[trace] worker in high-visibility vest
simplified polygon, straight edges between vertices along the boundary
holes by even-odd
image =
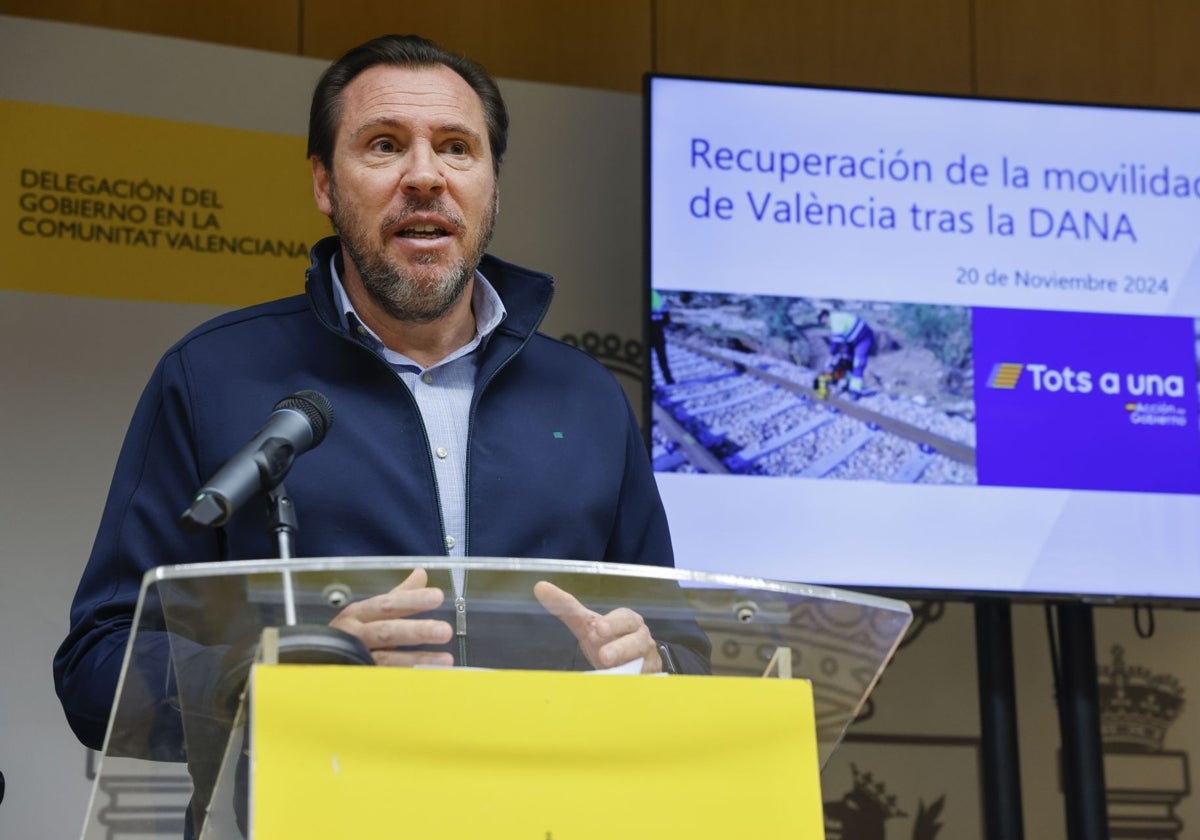
[[[665,333],[665,328],[670,322],[670,314],[665,298],[657,289],[651,289],[650,344],[658,363],[663,382],[668,385],[674,384],[674,379],[670,369],[668,360]]]
[[[819,322],[830,329],[830,357],[826,364],[826,373],[832,376],[841,364],[850,368],[846,389],[849,395],[856,398],[863,394],[865,371],[869,355],[874,344],[874,333],[868,324],[861,318],[849,312],[823,310],[818,315]]]

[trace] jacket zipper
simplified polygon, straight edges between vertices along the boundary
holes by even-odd
[[[466,573],[464,569],[462,591],[455,599],[455,631],[457,639],[460,664],[465,666],[467,662],[467,606],[465,597],[466,585]]]

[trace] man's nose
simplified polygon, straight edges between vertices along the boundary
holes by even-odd
[[[408,163],[403,175],[402,188],[407,195],[428,195],[441,193],[445,186],[445,179],[441,160],[431,146],[422,142],[413,146],[410,152]]]

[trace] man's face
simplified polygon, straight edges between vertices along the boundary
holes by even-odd
[[[454,70],[440,66],[419,69],[377,66],[361,73],[344,89],[331,170],[313,158],[314,193],[320,210],[331,218],[349,259],[347,281],[353,284],[356,271],[369,295],[391,316],[406,322],[427,323],[446,313],[468,285],[490,239],[499,202],[485,116],[478,96]]]

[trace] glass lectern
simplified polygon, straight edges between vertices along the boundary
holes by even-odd
[[[394,689],[362,678],[398,668],[356,672],[353,688],[342,669],[369,665],[369,656],[329,628],[329,621],[350,602],[389,592],[415,569],[423,569],[446,597],[436,610],[422,616],[447,621],[454,628],[454,640],[439,649],[452,654],[454,671],[505,672],[507,681],[472,676],[470,714],[484,723],[503,712],[488,686],[516,693],[520,719],[540,723],[554,690],[534,674],[593,671],[573,633],[533,597],[534,584],[545,579],[572,594],[599,614],[622,606],[643,615],[669,672],[665,677],[591,677],[579,694],[578,683],[566,683],[572,704],[601,696],[610,686],[657,686],[640,680],[666,679],[677,693],[642,700],[609,700],[574,719],[569,732],[547,735],[559,766],[555,773],[570,773],[572,760],[611,764],[614,783],[622,776],[618,741],[595,731],[622,730],[621,716],[648,715],[658,707],[649,738],[668,738],[658,752],[687,753],[686,768],[662,771],[661,784],[669,790],[671,775],[699,771],[713,750],[733,755],[748,738],[771,740],[768,735],[739,735],[733,721],[778,713],[767,698],[736,694],[743,682],[787,679],[810,682],[813,765],[824,766],[897,648],[912,616],[904,602],[814,586],[642,566],[483,557],[456,561],[443,557],[293,559],[164,566],[146,575],[82,838],[258,837],[251,831],[256,771],[267,766],[254,750],[266,750],[267,739],[254,740],[256,723],[279,708],[251,704],[256,667],[302,665],[320,675],[322,710],[286,727],[286,738],[299,742],[319,737],[326,717],[342,718],[341,726],[389,726],[391,714],[366,724],[356,710],[366,708],[364,693]],[[414,689],[385,705],[410,726],[442,702]],[[330,779],[314,790],[329,793],[331,808],[339,786],[349,775],[352,735],[334,753]],[[571,759],[566,741],[611,740],[603,759]],[[422,759],[414,753],[374,759],[372,775],[389,776],[389,759],[409,769]],[[717,805],[711,801],[665,802],[655,815],[685,806],[689,815]],[[530,757],[505,758],[505,775],[519,777]],[[469,788],[450,793],[456,811],[474,801]],[[707,740],[709,752],[692,758],[685,742]],[[394,736],[392,753],[406,753],[403,734]],[[470,747],[456,759],[466,780]],[[494,837],[519,836],[505,832],[493,811]],[[422,836],[423,832],[381,831],[377,836]],[[526,673],[532,696],[519,699]],[[447,822],[441,836],[462,836]],[[632,754],[628,762],[641,768],[646,759]],[[705,685],[722,686],[723,693],[706,693]],[[549,825],[536,839],[554,836]],[[396,789],[397,801],[412,802]]]

